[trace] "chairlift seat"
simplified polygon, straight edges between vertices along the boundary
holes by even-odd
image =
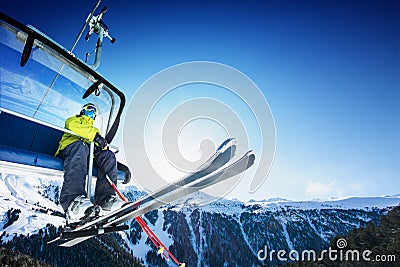
[[[40,121],[34,120],[14,114],[8,112],[3,109],[0,112],[0,128],[3,129],[0,133],[0,161],[9,162],[26,166],[36,167],[53,170],[63,171],[63,159],[55,156],[54,155],[58,147],[58,143],[64,132],[61,130],[40,123]],[[118,180],[125,180],[125,173],[119,169],[118,174]],[[94,167],[92,172],[93,176],[97,176],[97,167]]]

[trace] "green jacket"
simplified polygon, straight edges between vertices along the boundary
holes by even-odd
[[[97,128],[93,126],[94,120],[84,115],[77,115],[66,119],[64,128],[68,129],[78,135],[78,136],[67,133],[64,133],[59,143],[59,146],[55,154],[57,156],[59,152],[72,143],[77,141],[82,140],[87,143],[91,143],[95,137],[96,133],[101,133]]]

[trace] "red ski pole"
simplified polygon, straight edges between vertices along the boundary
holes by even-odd
[[[135,219],[141,227],[143,230],[148,236],[153,243],[159,250],[162,249],[163,251],[163,255],[167,260],[168,258],[166,254],[165,256],[165,251],[169,255],[174,262],[180,267],[185,267],[185,263],[180,263],[177,259],[166,247],[158,238],[155,234],[148,226],[140,216],[137,216]],[[106,178],[114,190],[120,198],[123,201],[127,203],[129,202],[122,194],[108,176],[106,174]]]
[[[139,216],[135,218],[136,220],[143,230],[148,236],[153,243],[158,249],[158,254],[162,254],[166,260],[168,260],[168,256],[165,252],[163,245],[158,242],[157,241],[152,234],[150,230],[150,233],[148,228],[147,230],[146,224],[140,216]]]

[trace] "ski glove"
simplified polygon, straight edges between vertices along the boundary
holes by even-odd
[[[102,150],[107,149],[108,144],[106,139],[101,136],[100,134],[96,133],[94,140],[94,141],[97,145],[98,147],[102,149]]]

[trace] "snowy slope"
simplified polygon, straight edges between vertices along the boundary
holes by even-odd
[[[0,223],[0,230],[5,231],[10,234],[22,234],[26,235],[30,233],[36,233],[40,229],[51,223],[57,226],[65,224],[65,220],[61,217],[62,213],[62,208],[54,202],[58,199],[58,192],[61,181],[57,180],[37,178],[25,177],[4,174],[0,174],[0,218],[4,218]],[[6,213],[10,210],[20,210],[18,219],[12,224],[4,229],[7,219]]]
[[[237,200],[222,199],[206,205],[198,205],[209,202],[210,196],[199,192],[167,205],[144,217],[150,227],[168,247],[172,246],[180,253],[183,260],[194,259],[189,265],[200,266],[214,266],[212,260],[216,257],[216,253],[228,258],[237,263],[240,258],[255,259],[255,253],[266,244],[272,247],[291,248],[322,246],[338,233],[343,234],[355,227],[361,227],[369,221],[377,218],[389,208],[400,204],[400,195],[377,197],[352,197],[323,201],[292,201],[278,198],[261,201],[242,202]],[[65,224],[62,209],[58,204],[62,181],[59,177],[50,178],[28,177],[0,173],[0,234],[3,242],[11,240],[14,235],[28,235],[36,233],[50,223],[57,227]],[[146,261],[156,250],[134,221],[131,224],[131,230],[121,233],[124,244],[134,255]],[[118,184],[119,188],[131,201],[143,195],[135,186]],[[230,255],[230,248],[216,242],[230,238],[240,249],[242,254]],[[229,232],[223,229],[229,226]],[[172,260],[167,265],[173,266]]]
[[[293,201],[281,199],[272,199],[264,201],[252,201],[245,203],[223,199],[207,205],[199,206],[195,204],[207,202],[208,195],[197,193],[189,197],[175,202],[168,207],[168,212],[176,213],[173,217],[175,225],[167,230],[174,233],[174,243],[183,244],[190,244],[191,248],[184,245],[180,245],[180,250],[188,251],[193,248],[194,253],[187,252],[186,259],[198,256],[197,260],[192,260],[189,265],[198,266],[220,266],[224,265],[249,266],[260,266],[266,263],[257,261],[257,252],[266,246],[270,249],[289,251],[295,249],[299,251],[307,249],[324,249],[332,238],[338,235],[345,235],[354,228],[365,227],[369,221],[378,222],[380,217],[393,207],[399,205],[400,201],[399,195],[378,197],[352,197],[323,201]],[[180,237],[179,232],[185,225],[190,230]],[[189,236],[189,242],[185,241],[185,236]],[[232,249],[232,245],[237,249]]]
[[[36,233],[43,228],[49,223],[57,227],[65,224],[64,213],[59,203],[59,194],[61,190],[62,181],[59,177],[47,178],[31,177],[0,173],[0,230],[10,234],[25,235]],[[17,220],[9,226],[5,226],[8,220],[6,213],[13,210],[19,210],[18,214],[19,216]],[[128,198],[132,200],[143,194],[135,191],[137,187],[127,186],[122,187],[134,193],[128,194]],[[94,193],[95,182],[92,189]]]
[[[354,209],[367,210],[376,208],[381,209],[392,207],[400,204],[400,195],[376,197],[346,197],[325,201],[321,200],[305,201],[292,201],[279,198],[261,201],[255,201],[243,202],[236,200],[219,199],[218,201],[207,205],[198,205],[198,203],[206,203],[209,196],[201,192],[197,192],[185,198],[177,201],[171,204],[176,206],[176,210],[186,207],[195,207],[204,211],[222,213],[231,215],[235,214],[239,214],[243,212],[244,208],[256,207],[265,211],[275,211],[288,208],[296,210],[305,210],[338,209]]]

